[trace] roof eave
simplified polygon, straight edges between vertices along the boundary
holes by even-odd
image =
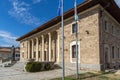
[[[16,40],[16,41],[20,41],[21,40],[34,34],[38,32],[39,31],[41,31],[47,28],[52,26],[53,25],[58,23],[59,21],[60,23],[61,18],[62,17],[58,16],[54,18],[41,26],[39,26],[39,27],[24,35],[17,39]],[[64,13],[64,19],[68,18],[69,17],[74,15],[74,9],[72,7],[72,9]],[[79,9],[80,8],[85,5],[89,3],[91,1],[86,1],[84,2],[79,5],[78,6],[78,12],[80,12]],[[80,9],[83,11],[85,9]],[[48,25],[48,26],[47,27],[47,25]]]
[[[105,8],[113,17],[114,15],[114,17],[120,24],[120,18],[119,13],[120,15],[120,9],[116,4],[114,0],[88,0],[90,1],[86,1],[79,5],[78,5],[77,9],[78,7],[78,13],[83,11],[95,5],[99,4],[104,7],[109,3],[107,2],[109,2],[113,5],[107,8]],[[17,39],[16,40],[16,41],[20,41],[25,38],[30,36],[38,32],[50,27],[58,23],[59,21],[60,23],[61,18],[62,17],[58,16],[54,18],[41,26],[40,26],[37,28],[28,33]],[[72,7],[72,9],[64,13],[64,19],[66,19],[74,15],[74,10]],[[112,10],[111,9],[111,8],[115,8],[114,11]]]

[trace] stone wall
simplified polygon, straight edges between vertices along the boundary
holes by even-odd
[[[111,64],[115,63],[116,64],[120,59],[117,58],[117,56],[116,54],[114,59],[111,58],[111,46],[115,45],[115,49],[119,49],[118,48],[120,45],[120,34],[119,36],[120,30],[120,24],[113,18],[107,13],[106,14],[105,12],[103,17],[100,17],[100,10],[101,6],[97,5],[84,11],[80,13],[79,12],[80,19],[78,23],[78,35],[79,53],[79,59],[80,67],[95,70],[102,70],[100,69],[104,67],[100,67],[105,64],[104,51],[104,45],[107,44],[110,48],[110,62]],[[42,56],[42,40],[41,36],[44,35],[45,39],[47,39],[47,43],[45,40],[44,45],[45,49],[48,53],[48,44],[49,38],[48,33],[51,33],[51,53],[53,49],[54,54],[53,54],[56,58],[52,60],[60,64],[62,63],[62,28],[60,22],[55,25],[49,28],[35,34],[21,41],[20,48],[21,46],[20,54],[21,52],[21,60],[27,60],[28,46],[28,41],[32,39],[35,39],[35,37],[39,37],[40,42],[39,46],[40,56]],[[72,33],[72,24],[74,24],[75,23],[74,18],[74,16],[73,16],[65,20],[64,21],[64,33],[65,43],[64,47],[65,61],[66,66],[70,66],[75,67],[75,59],[72,59],[71,56],[71,45],[75,44],[76,43],[75,40],[76,40],[75,35],[76,34]],[[104,28],[104,20],[107,20],[108,22],[108,27],[109,25],[108,31],[105,31]],[[114,29],[112,29],[111,25],[115,26],[114,27]],[[35,52],[36,48],[34,45],[34,50]],[[24,53],[24,59],[22,55],[22,54]],[[117,50],[115,50],[115,53],[117,53]],[[23,48],[23,44],[24,42],[24,46]],[[40,60],[38,61],[41,61],[41,57]],[[114,33],[111,33],[112,32]]]
[[[99,63],[100,65],[99,50],[99,18],[98,20],[99,9],[95,7],[97,7],[98,6],[91,8],[86,11],[79,14],[80,18],[78,31],[78,40],[80,43],[80,48],[79,46],[80,53],[79,57],[80,57],[79,63],[80,61],[81,66],[85,67],[89,67],[88,68],[92,66],[92,65],[98,67],[96,68],[100,68]],[[65,62],[66,64],[70,64],[72,63],[73,65],[74,61],[73,64],[70,59],[70,43],[75,42],[76,39],[75,34],[72,34],[72,24],[75,23],[74,18],[75,17],[72,17],[65,21],[65,47],[64,45],[65,49],[64,48],[65,52]],[[62,40],[62,35],[61,35],[62,33],[61,26],[59,30],[60,32],[60,58],[60,62],[62,62],[62,42],[61,44]]]
[[[20,44],[20,60],[23,61],[27,60],[28,47],[28,41],[22,41]]]
[[[5,59],[12,59],[12,54],[9,52],[0,52],[0,58]]]
[[[102,15],[99,19],[100,23],[100,34],[101,32],[100,37],[100,43],[101,47],[100,45],[101,50],[100,55],[101,53],[101,64],[104,65],[104,69],[105,67],[106,58],[105,53],[105,49],[106,45],[109,51],[108,52],[108,59],[109,57],[108,62],[110,64],[110,68],[119,68],[120,66],[120,61],[119,63],[120,59],[120,55],[119,57],[120,53],[120,34],[119,36],[120,32],[120,25],[110,14],[105,11],[103,11]],[[105,28],[105,20],[107,23],[107,28]],[[114,46],[115,49],[113,54],[112,49],[112,48]],[[114,54],[114,59],[113,57]]]

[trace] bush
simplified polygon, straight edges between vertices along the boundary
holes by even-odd
[[[25,68],[27,72],[29,72],[31,68],[32,63],[30,62],[27,63]]]
[[[29,62],[27,63],[25,68],[27,72],[35,72],[44,71],[51,70],[53,67],[54,63],[52,62]]]
[[[50,70],[51,68],[51,67],[50,63],[46,63],[44,67],[45,70]]]
[[[42,66],[40,62],[29,62],[27,63],[25,68],[27,72],[37,72],[41,71]]]

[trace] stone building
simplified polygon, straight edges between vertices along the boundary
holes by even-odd
[[[0,47],[0,60],[19,60],[20,58],[20,48],[16,47],[17,48],[13,47]]]
[[[79,67],[87,69],[96,70],[103,70],[113,68],[119,68],[120,66],[120,17],[120,9],[113,0],[87,0],[81,4],[77,6],[78,12],[79,17],[80,19],[78,23],[78,41],[79,63]],[[45,62],[52,61],[56,63],[57,64],[61,65],[62,61],[62,34],[61,21],[61,17],[59,16],[51,20],[40,26],[34,30],[24,35],[17,39],[17,41],[20,41],[20,55],[21,53],[20,59],[21,61],[25,61],[29,59],[35,59],[36,61]],[[71,67],[75,67],[76,59],[75,48],[76,50],[75,44],[76,46],[75,29],[74,10],[75,9],[72,9],[64,13],[64,27],[65,33],[64,31],[65,37],[64,41],[65,43],[64,49],[65,57],[65,66]]]

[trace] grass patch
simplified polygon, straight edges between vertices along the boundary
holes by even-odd
[[[118,77],[116,78],[116,77],[110,77],[110,74],[111,76],[114,76],[114,73],[110,73],[110,72],[109,73],[92,73],[92,72],[87,72],[87,73],[79,74],[79,79],[78,80],[120,80],[120,77]],[[67,76],[67,77],[65,77],[65,80],[76,80],[76,75]],[[51,80],[61,80],[62,78],[55,78],[55,79],[51,79]],[[109,76],[108,76],[109,75]]]
[[[99,76],[98,78],[102,80],[109,80],[110,78],[106,76]]]

